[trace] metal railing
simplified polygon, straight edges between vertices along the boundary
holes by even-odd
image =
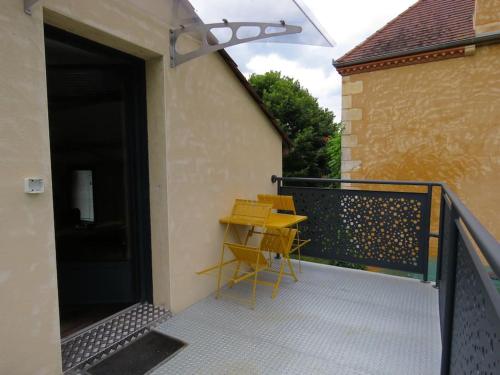
[[[432,236],[439,238],[436,275],[436,285],[439,289],[439,305],[442,346],[441,374],[500,374],[500,292],[496,289],[493,277],[500,277],[500,245],[458,198],[445,184],[437,182],[330,179],[287,178],[272,176],[272,181],[278,184],[278,194],[294,196],[297,212],[308,216],[308,220],[301,228],[301,237],[312,239],[310,246],[303,249],[303,254],[318,257],[418,273],[422,274],[424,281],[428,278],[429,241]],[[433,188],[440,188],[439,233],[430,233]],[[380,191],[376,187],[389,184],[393,187],[417,188],[425,192],[389,191]]]
[[[439,284],[439,300],[442,343],[442,374],[500,374],[500,295],[489,272],[498,278],[500,274],[500,245],[448,187],[443,183],[441,193],[440,238],[438,254],[437,279]]]
[[[311,243],[303,249],[303,254],[318,258],[322,258],[421,274],[424,281],[428,280],[428,263],[432,190],[436,183],[429,182],[401,181],[285,178],[273,176],[273,181],[278,183],[278,194],[293,195],[298,212],[308,216],[308,220],[301,226],[301,237],[313,239]],[[380,185],[389,185],[415,191],[381,191]],[[358,189],[336,188],[331,186],[345,183],[357,185]],[[363,185],[369,185],[371,189],[362,189]],[[420,192],[414,190],[425,190]]]

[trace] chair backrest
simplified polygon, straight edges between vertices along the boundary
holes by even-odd
[[[269,203],[273,205],[273,209],[284,211],[289,211],[296,215],[296,211],[294,203],[293,196],[283,195],[258,194],[258,202]]]
[[[243,224],[244,223],[250,225],[261,226],[265,226],[270,215],[272,211],[272,204],[259,202],[250,200],[236,199],[234,203],[231,215],[232,217]]]
[[[297,229],[293,228],[274,229],[268,228],[264,234],[262,240],[261,245],[261,249],[266,251],[283,254],[288,254],[292,247],[293,242],[297,233]]]

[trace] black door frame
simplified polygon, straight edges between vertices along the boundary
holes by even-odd
[[[137,289],[137,295],[140,302],[153,302],[152,258],[151,251],[151,234],[150,215],[149,182],[148,140],[147,125],[145,61],[141,59],[46,24],[44,28],[45,37],[86,50],[123,61],[123,68],[127,70],[127,75],[130,79],[126,81],[125,96],[126,123],[127,141],[126,146],[130,157],[127,163],[130,191],[129,196],[131,226],[130,235],[130,240],[134,251],[135,285]]]

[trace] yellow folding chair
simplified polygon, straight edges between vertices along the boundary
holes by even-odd
[[[273,286],[272,299],[277,295],[283,275],[287,275],[292,277],[296,281],[298,280],[296,276],[290,260],[290,252],[291,252],[295,237],[298,231],[294,228],[275,229],[269,228],[264,233],[261,244],[261,249],[270,253],[270,257],[272,257],[271,253],[276,253],[281,255],[279,272],[269,267],[268,271],[278,273],[278,278]],[[285,264],[288,266],[289,272],[285,272]]]
[[[276,297],[283,274],[291,276],[297,280],[290,261],[289,254],[293,246],[297,230],[292,228],[275,229],[267,227],[269,218],[273,208],[272,204],[268,203],[237,199],[234,204],[230,216],[225,220],[226,226],[219,264],[198,272],[199,275],[217,271],[217,285],[216,298],[221,297],[223,271],[224,267],[236,264],[236,267],[228,283],[229,288],[242,281],[252,281],[251,307],[255,308],[257,283],[273,287],[272,298]],[[276,271],[279,278],[274,282],[258,279],[258,273],[267,271],[276,272],[271,269],[271,263],[266,257],[266,252],[273,252],[283,255],[280,271]],[[229,229],[238,226],[251,226],[244,240],[240,240],[238,232],[234,232],[238,243],[228,241]],[[233,256],[229,261],[225,259],[227,252],[228,248]],[[256,240],[249,244],[249,238],[255,234]],[[287,262],[290,272],[286,273],[284,268]],[[256,226],[260,230],[255,230]]]
[[[272,204],[273,209],[280,211],[285,211],[297,216],[297,214],[293,198],[293,196],[264,194],[258,194],[258,201],[264,203]],[[310,242],[310,239],[302,240],[300,238],[300,231],[297,223],[294,228],[297,230],[296,237],[294,240],[293,246],[290,252],[292,253],[297,251],[298,256],[299,268],[299,272],[301,272],[301,248],[305,245]]]
[[[260,247],[262,240],[255,246],[248,245],[249,238],[254,232],[254,227],[260,227],[264,231],[266,227],[267,221],[272,210],[271,204],[247,200],[237,199],[233,205],[230,220],[226,226],[218,270],[216,298],[220,297],[221,293],[223,267],[228,264],[236,262],[236,268],[231,279],[229,281],[230,286],[253,277],[252,295],[251,298],[251,307],[254,308],[256,299],[256,287],[258,283],[262,284],[273,285],[272,283],[258,280],[258,273],[263,271],[269,269],[270,265]],[[243,243],[234,243],[228,241],[228,235],[231,225],[246,225],[251,227]],[[226,246],[235,258],[230,261],[224,261]],[[242,265],[247,268],[242,270]]]
[[[286,211],[296,215],[296,211],[293,196],[281,195],[262,194],[258,194],[258,201],[264,203],[272,204],[273,208],[274,209],[282,211]]]

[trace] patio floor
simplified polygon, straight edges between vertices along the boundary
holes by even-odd
[[[336,374],[346,375],[355,374],[413,374],[426,375],[439,374],[441,349],[437,290],[428,284],[411,279],[303,262],[302,272],[297,283],[284,277],[280,293],[275,300],[271,300],[271,288],[264,286],[258,288],[257,307],[253,310],[232,299],[216,300],[211,296],[195,304],[159,326],[158,330],[185,341],[188,345],[170,360],[155,370],[153,374]],[[250,285],[242,282],[233,288],[234,292],[248,296]]]

